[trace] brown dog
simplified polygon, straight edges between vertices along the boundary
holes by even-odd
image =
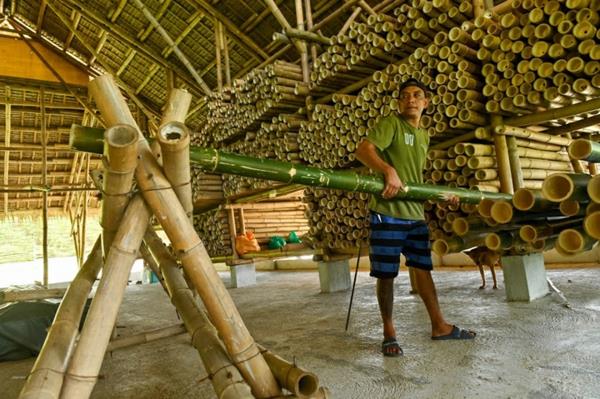
[[[497,281],[494,266],[501,266],[500,261],[500,255],[497,253],[487,248],[483,247],[477,247],[464,252],[467,255],[473,260],[478,267],[481,275],[482,281],[482,285],[478,288],[483,290],[486,286],[486,281],[484,271],[484,266],[488,266],[491,272],[493,280],[493,289],[497,289]]]

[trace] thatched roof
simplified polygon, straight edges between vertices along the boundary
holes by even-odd
[[[0,35],[20,39],[17,30],[39,44],[35,47],[56,54],[91,76],[107,72],[118,76],[120,86],[131,94],[132,108],[140,121],[157,119],[165,102],[170,87],[184,87],[194,95],[188,123],[194,131],[204,123],[203,108],[205,91],[202,86],[145,16],[134,0],[107,1],[103,0],[80,1],[72,0],[4,0]],[[85,85],[74,83],[68,91],[53,74],[46,72],[54,83],[31,80],[24,69],[25,76],[0,76],[0,97],[5,105],[0,107],[0,143],[5,157],[0,169],[3,177],[0,215],[8,211],[41,209],[42,191],[22,192],[28,186],[42,186],[42,129],[40,105],[40,88],[44,86],[45,126],[47,137],[47,187],[84,187],[87,156],[77,155],[67,150],[69,128],[72,123],[91,123],[90,114],[80,103],[88,101]],[[281,53],[284,44],[272,41],[272,34],[282,28],[262,0],[144,0],[143,4],[158,21],[211,91],[217,86],[215,60],[215,21],[222,23],[227,36],[232,78],[240,77],[277,53],[277,58],[294,61],[299,57],[293,48]],[[349,0],[312,0],[313,18],[318,23]],[[52,191],[48,193],[49,208],[66,209],[81,192]],[[335,34],[353,10],[349,8],[321,28],[325,36]],[[295,21],[294,0],[274,0],[290,23]],[[91,157],[90,168],[99,166],[99,158]],[[91,195],[90,206],[97,206],[97,200]],[[6,120],[9,116],[11,121],[6,129]]]

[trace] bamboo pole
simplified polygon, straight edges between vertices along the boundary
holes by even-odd
[[[501,187],[501,191],[505,193],[512,194],[514,193],[514,188],[512,178],[512,171],[508,147],[506,137],[503,135],[498,133],[497,127],[502,126],[502,117],[493,114],[491,117],[492,126],[495,130],[494,141],[497,163],[498,163],[499,175]]]
[[[148,229],[144,237],[145,241],[162,271],[171,301],[183,319],[185,327],[192,338],[192,344],[199,353],[210,378],[218,398],[252,398],[250,388],[244,381],[238,370],[233,366],[215,328],[199,306],[179,269],[176,261],[167,250],[161,240],[152,229]]]
[[[319,388],[319,382],[318,377],[314,374],[304,370],[265,349],[260,347],[262,354],[269,365],[280,385],[295,395],[302,398],[312,398],[317,392]]]
[[[217,82],[218,93],[223,93],[223,77],[222,68],[221,51],[220,40],[221,38],[220,23],[215,17],[213,20],[214,33],[215,43],[215,58]]]
[[[102,266],[102,255],[101,240],[99,236],[88,257],[69,286],[62,300],[38,357],[19,395],[19,399],[58,399],[67,367],[78,335],[80,321],[87,298],[98,273]]]
[[[169,35],[143,3],[139,0],[134,0],[135,5],[139,8],[151,24],[160,34],[172,50],[190,73],[206,95],[212,94],[211,90],[206,83],[200,76],[184,54],[181,51]]]
[[[568,150],[569,155],[572,159],[579,160],[585,160],[589,162],[600,162],[600,144],[587,139],[576,139],[569,145]]]
[[[591,176],[584,174],[578,174],[556,173],[545,179],[542,188],[543,197],[550,201],[557,202],[563,201],[568,199],[577,200],[584,200],[588,197],[587,190],[587,186],[591,179]]]
[[[146,201],[169,237],[187,273],[203,301],[212,320],[222,337],[228,352],[257,397],[267,397],[279,394],[280,390],[270,370],[258,350],[255,343],[243,322],[230,296],[214,268],[206,251],[168,181],[163,174],[151,153],[147,142],[141,135],[138,144],[138,166],[136,170],[136,179]],[[111,108],[116,107],[125,119],[131,118],[126,105],[110,75],[104,75],[95,79],[90,85],[97,87],[95,100],[101,112],[105,117],[117,113]]]
[[[600,108],[600,98],[598,98],[559,108],[516,117],[506,119],[505,124],[513,126],[526,126],[544,123],[556,119],[573,116],[579,114],[596,110]]]
[[[587,193],[589,197],[592,201],[596,203],[600,203],[600,175],[595,175],[597,176],[592,177],[588,183],[587,188]]]
[[[120,349],[158,340],[182,334],[186,332],[186,330],[183,324],[177,324],[175,325],[161,328],[120,338],[110,342],[107,348],[107,352],[111,352]]]
[[[189,219],[192,220],[193,216],[193,210],[192,193],[189,158],[189,151],[190,135],[188,129],[182,122],[176,121],[172,121],[161,126],[157,136],[160,144],[163,161],[163,168],[165,175],[171,184]],[[186,110],[182,115],[187,114]]]
[[[137,256],[138,251],[151,214],[149,210],[140,196],[136,196],[128,205],[105,261],[105,267],[94,298],[89,310],[76,348],[66,374],[61,394],[61,399],[77,399],[89,397],[95,385],[105,352],[109,342],[117,316],[118,310],[122,301],[131,267]]]
[[[57,288],[55,289],[44,289],[22,290],[6,291],[4,290],[0,291],[0,303],[13,302],[36,300],[42,299],[53,298],[62,298],[64,295],[66,290],[62,288]]]
[[[534,190],[523,188],[516,190],[513,196],[512,200],[513,206],[517,209],[521,211],[535,211],[556,208],[556,203],[545,199],[542,194],[541,190]]]
[[[103,255],[107,256],[113,239],[119,227],[122,216],[125,211],[130,196],[134,171],[137,164],[137,146],[138,134],[134,127],[127,125],[114,125],[105,131],[106,154],[105,163],[105,171],[102,183],[103,200],[100,223],[102,227]]]
[[[584,228],[587,234],[596,240],[600,240],[600,211],[596,211],[585,217],[584,222]]]
[[[383,190],[384,185],[382,177],[366,176],[350,171],[336,171],[311,167],[299,164],[270,160],[260,159],[192,146],[190,152],[190,160],[209,173],[228,173],[268,180],[281,181],[287,183],[295,183],[312,186],[378,194]],[[428,200],[441,201],[446,201],[449,195],[457,195],[463,203],[478,204],[483,198],[500,199],[511,199],[511,194],[476,191],[425,184],[406,183],[407,191],[398,193],[397,198],[420,201]],[[72,136],[73,149],[81,151],[93,151],[97,149],[96,145],[87,146],[92,140],[80,139]],[[75,135],[95,133],[88,129],[71,131]]]

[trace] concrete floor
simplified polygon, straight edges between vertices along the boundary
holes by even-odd
[[[548,275],[569,300],[571,309],[564,307],[559,297],[553,294],[530,303],[506,303],[501,272],[499,272],[500,290],[478,290],[481,278],[476,270],[456,272],[434,272],[441,304],[448,321],[476,330],[479,334],[475,341],[457,341],[435,342],[430,340],[428,318],[419,298],[409,295],[408,273],[403,272],[396,283],[395,312],[400,341],[405,353],[403,358],[384,358],[379,352],[381,332],[373,281],[366,272],[359,273],[349,332],[343,332],[350,293],[320,294],[317,272],[260,272],[257,286],[231,290],[239,310],[256,340],[279,355],[289,359],[295,358],[299,365],[316,373],[333,398],[600,398],[600,269],[550,270]],[[213,398],[214,394],[198,355],[190,346],[188,336],[182,336],[116,351],[106,357],[92,398]],[[177,316],[159,285],[146,286],[130,286],[118,322],[120,336],[178,323]],[[0,363],[0,398],[15,399],[34,360]]]

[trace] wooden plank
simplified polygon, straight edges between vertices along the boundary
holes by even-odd
[[[8,77],[22,78],[61,83],[44,64],[29,48],[22,40],[17,40],[13,38],[0,37],[0,75]],[[41,44],[31,41],[31,43],[42,56],[62,77],[69,84],[80,86],[86,86],[89,82],[88,74],[84,71],[76,67],[61,56],[47,49]]]

